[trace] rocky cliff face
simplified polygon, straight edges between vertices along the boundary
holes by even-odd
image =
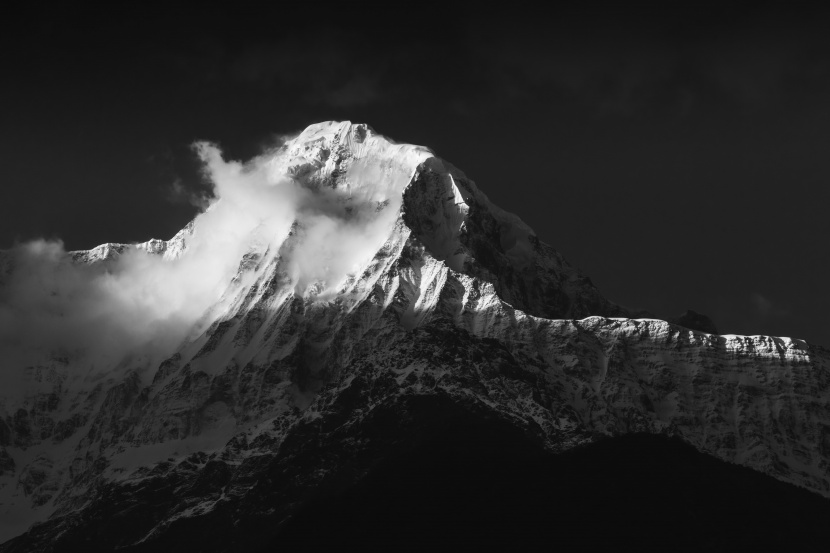
[[[321,490],[346,487],[363,479],[382,458],[452,420],[485,420],[516,433],[541,450],[558,453],[611,436],[643,432],[677,437],[702,452],[830,497],[830,418],[830,352],[799,340],[760,336],[718,336],[656,319],[639,319],[602,297],[591,282],[514,216],[495,207],[463,173],[423,148],[393,144],[363,125],[326,123],[312,126],[273,154],[273,171],[313,194],[329,194],[336,218],[381,230],[364,240],[368,253],[358,266],[309,278],[294,254],[314,244],[316,210],[301,212],[282,235],[247,235],[245,251],[222,297],[205,313],[187,339],[159,364],[133,353],[109,371],[80,373],[73,358],[50,354],[39,365],[26,368],[24,392],[0,403],[0,509],[6,539],[25,533],[4,546],[9,551],[154,547],[199,528],[219,550],[262,545]],[[198,220],[171,240],[129,246],[113,244],[70,254],[74,264],[105,264],[132,249],[173,261],[183,256],[200,230]]]

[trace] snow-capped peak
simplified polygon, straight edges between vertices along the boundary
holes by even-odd
[[[360,124],[330,122],[313,125],[275,149],[245,163],[224,159],[218,148],[204,143],[199,148],[216,200],[173,239],[132,245],[108,244],[83,252],[62,252],[58,247],[40,244],[0,256],[1,307],[16,317],[1,341],[7,364],[22,344],[41,356],[5,369],[22,371],[22,383],[0,400],[0,540],[23,532],[30,521],[53,517],[48,524],[34,528],[22,547],[65,539],[126,510],[135,489],[188,490],[148,509],[152,515],[116,538],[113,547],[154,540],[180,521],[210,516],[279,481],[289,468],[302,489],[311,490],[349,465],[359,474],[375,461],[359,457],[378,425],[391,425],[391,435],[405,435],[413,398],[431,398],[470,414],[516,427],[548,451],[561,451],[601,437],[644,431],[677,436],[701,450],[830,496],[828,449],[830,353],[801,341],[766,337],[717,336],[654,319],[631,319],[516,216],[497,208],[463,173],[422,146],[398,145]],[[337,451],[340,456],[293,465],[311,439],[314,451]],[[283,503],[252,506],[289,516],[296,504],[278,495]],[[373,418],[379,407],[395,414],[384,420]],[[28,286],[32,274],[45,291]]]

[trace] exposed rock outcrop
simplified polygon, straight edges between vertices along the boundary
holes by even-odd
[[[465,175],[424,148],[393,144],[363,125],[328,123],[311,126],[275,154],[273,170],[311,191],[330,190],[338,217],[366,217],[385,232],[371,255],[337,282],[305,281],[293,263],[292,252],[308,243],[311,219],[298,218],[285,235],[252,241],[222,299],[202,319],[205,330],[193,335],[158,366],[126,362],[116,377],[78,378],[72,359],[44,361],[36,391],[0,406],[0,461],[1,474],[14,474],[0,491],[6,509],[33,510],[34,527],[2,548],[6,551],[147,547],[192,529],[224,535],[219,548],[262,545],[320,491],[359,482],[379,462],[449,417],[488,421],[510,429],[544,452],[558,453],[608,437],[638,432],[673,436],[710,455],[830,497],[830,352],[800,340],[759,336],[718,336],[710,319],[690,311],[675,321],[629,318],[632,314],[604,298],[592,283],[516,217],[493,206]],[[138,246],[110,245],[71,254],[75,263],[105,263],[132,247],[173,260],[185,255],[198,226],[191,225],[169,242],[153,241]],[[6,527],[4,539],[25,531],[28,524]]]

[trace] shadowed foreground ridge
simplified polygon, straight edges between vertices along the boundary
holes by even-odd
[[[313,193],[331,193],[338,217],[375,217],[384,234],[376,250],[338,282],[306,279],[296,270],[294,253],[311,243],[313,219],[297,218],[283,236],[254,236],[223,296],[201,321],[204,327],[158,364],[120,364],[126,370],[85,379],[73,377],[77,361],[48,355],[30,374],[33,385],[21,396],[0,403],[0,462],[5,458],[0,495],[7,513],[30,513],[35,526],[8,527],[3,551],[134,550],[270,550],[296,544],[360,543],[374,548],[432,544],[433,539],[462,544],[529,544],[540,535],[552,535],[568,550],[614,544],[635,544],[644,549],[707,549],[788,543],[813,551],[829,537],[819,522],[828,515],[830,434],[828,351],[800,340],[760,336],[721,336],[688,327],[715,330],[709,319],[691,311],[673,323],[651,318],[639,319],[602,297],[591,282],[514,216],[494,207],[464,174],[423,148],[392,144],[364,125],[326,123],[312,126],[273,155],[272,172]],[[111,245],[73,254],[73,262],[96,266],[113,262],[131,247],[175,261],[201,233],[199,219],[170,241],[131,246]]]

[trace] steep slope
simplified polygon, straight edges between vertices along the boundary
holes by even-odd
[[[359,546],[362,551],[427,550],[438,547],[477,550],[537,551],[540,544],[568,552],[612,550],[634,545],[637,551],[715,551],[790,550],[824,552],[830,532],[826,524],[830,501],[742,467],[714,459],[673,438],[644,434],[632,434],[575,448],[558,455],[544,455],[508,428],[455,416],[429,430],[427,439],[399,452],[391,452],[359,484],[312,499],[262,550],[285,548],[323,549]],[[173,541],[169,538],[156,545],[163,547]]]
[[[25,370],[25,393],[3,398],[0,410],[0,499],[7,539],[21,532],[33,521],[44,521],[4,547],[9,551],[169,547],[195,530],[219,550],[266,545],[301,506],[314,504],[316,498],[361,483],[383,460],[424,440],[446,421],[468,420],[505,429],[539,452],[558,453],[608,437],[637,432],[675,436],[702,452],[828,496],[830,440],[828,351],[798,340],[757,336],[717,336],[654,319],[638,319],[602,297],[591,282],[515,217],[495,207],[462,172],[420,147],[393,144],[364,125],[326,123],[312,126],[261,161],[256,176],[269,186],[289,183],[299,206],[285,222],[253,221],[242,235],[235,269],[218,299],[195,322],[184,340],[160,359],[134,351],[116,364],[91,368],[74,358],[52,354]],[[152,241],[135,246],[111,244],[69,254],[72,262],[104,270],[130,251],[176,263],[195,254],[210,227],[199,218],[170,241]]]

